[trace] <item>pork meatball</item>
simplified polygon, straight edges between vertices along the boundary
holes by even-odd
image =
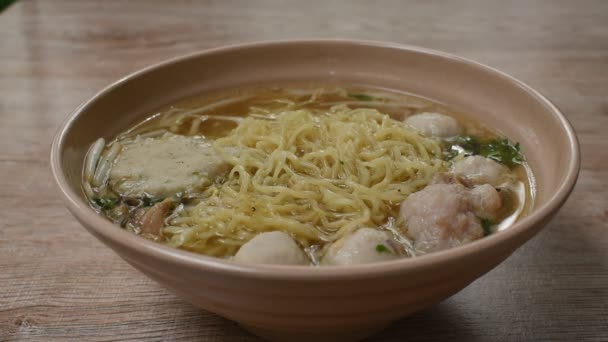
[[[489,184],[483,184],[485,185],[477,186],[470,191],[472,204],[474,213],[479,217],[494,220],[496,219],[503,205],[501,196],[495,188]]]
[[[462,128],[456,120],[448,116],[442,114],[426,112],[407,117],[404,122],[411,127],[417,130],[422,134],[426,136],[443,138],[457,135],[462,132]]]
[[[428,186],[422,190],[412,194],[401,204],[400,213],[406,234],[414,240],[414,248],[418,251],[425,253],[438,251],[461,245],[481,238],[484,232],[479,219],[474,212],[474,203],[469,189],[459,184],[435,184]]]
[[[233,260],[238,262],[254,264],[300,265],[309,265],[310,261],[302,250],[294,240],[286,233],[278,231],[273,231],[259,234],[242,246],[235,255]]]
[[[498,186],[504,182],[509,170],[504,165],[500,164],[493,160],[482,156],[470,156],[464,158],[453,165],[452,171],[454,175],[462,178],[475,185],[490,184],[495,187]]]
[[[328,250],[322,261],[323,264],[330,265],[349,265],[383,261],[392,260],[399,258],[398,251],[392,246],[396,246],[396,242],[386,232],[370,228],[362,228],[349,235],[335,242]]]

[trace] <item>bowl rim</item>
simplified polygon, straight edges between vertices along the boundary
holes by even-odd
[[[152,259],[160,258],[173,263],[208,272],[220,272],[241,277],[306,281],[334,279],[348,279],[383,276],[393,272],[406,272],[415,268],[426,268],[439,263],[460,259],[478,250],[494,248],[504,242],[526,232],[550,217],[565,201],[573,189],[579,173],[580,165],[580,146],[574,129],[568,120],[558,108],[542,94],[516,78],[492,67],[472,60],[441,51],[410,45],[378,41],[346,39],[288,39],[280,40],[259,41],[241,44],[235,44],[193,52],[159,62],[129,74],[105,87],[75,109],[61,124],[53,140],[50,156],[50,164],[54,180],[59,189],[64,203],[73,215],[84,224],[85,228],[105,244],[108,239],[123,248],[133,250]],[[545,203],[507,229],[491,236],[460,246],[418,257],[358,265],[313,267],[309,266],[243,264],[224,259],[206,256],[163,245],[146,239],[119,228],[96,213],[76,192],[71,190],[61,166],[61,153],[67,134],[74,122],[86,109],[100,98],[126,82],[163,67],[208,55],[225,53],[243,49],[261,49],[281,45],[288,46],[294,44],[343,45],[402,50],[439,57],[480,69],[515,84],[538,101],[542,105],[559,121],[568,141],[568,148],[566,152],[569,158],[565,180]]]

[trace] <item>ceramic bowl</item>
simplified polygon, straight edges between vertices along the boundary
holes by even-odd
[[[572,127],[556,107],[538,92],[514,78],[487,66],[445,53],[416,47],[377,42],[333,40],[303,40],[253,43],[203,51],[170,60],[133,73],[102,90],[78,108],[62,125],[52,145],[51,160],[53,174],[68,209],[85,228],[134,267],[188,302],[236,322],[257,335],[276,340],[349,340],[363,338],[394,321],[434,304],[454,294],[500,263],[540,230],[563,204],[574,186],[579,168],[579,147]],[[90,144],[101,136],[109,140],[156,108],[186,97],[215,90],[252,85],[310,81],[374,86],[417,94],[443,103],[469,115],[520,143],[535,177],[535,199],[531,213],[506,230],[463,246],[411,259],[344,267],[272,266],[242,265],[167,247],[132,234],[99,216],[88,206],[80,186],[83,159]]]

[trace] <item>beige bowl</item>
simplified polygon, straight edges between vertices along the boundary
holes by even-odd
[[[579,168],[579,149],[574,130],[556,107],[540,94],[514,78],[486,66],[454,56],[421,48],[374,42],[307,40],[247,44],[200,52],[152,66],[120,80],[100,92],[77,109],[62,126],[53,143],[51,155],[52,171],[69,210],[89,231],[133,266],[186,300],[207,310],[237,322],[254,333],[267,338],[285,340],[319,338],[329,340],[362,338],[398,319],[436,303],[454,294],[497,265],[542,228],[563,204],[574,186]],[[190,95],[237,86],[294,81],[313,81],[368,85],[415,93],[442,102],[467,113],[519,142],[536,177],[535,205],[530,214],[507,230],[467,245],[417,258],[348,267],[260,266],[241,265],[170,248],[136,236],[110,223],[88,207],[80,187],[83,159],[90,144],[101,135],[108,139],[140,120],[153,109]]]

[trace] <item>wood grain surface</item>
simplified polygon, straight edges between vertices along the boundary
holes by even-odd
[[[138,273],[80,227],[63,206],[52,182],[48,163],[51,140],[61,121],[78,105],[106,85],[128,73],[173,56],[232,43],[284,38],[333,37],[384,40],[435,48],[478,60],[515,75],[551,98],[564,111],[577,130],[582,146],[582,169],[578,183],[569,201],[546,229],[491,272],[445,302],[396,323],[371,341],[414,341],[457,340],[474,341],[608,341],[608,1],[356,1],[62,1],[23,1],[18,1],[0,14],[0,261],[0,341],[40,340],[106,341],[125,340],[253,341],[257,339],[233,323],[192,306]]]

